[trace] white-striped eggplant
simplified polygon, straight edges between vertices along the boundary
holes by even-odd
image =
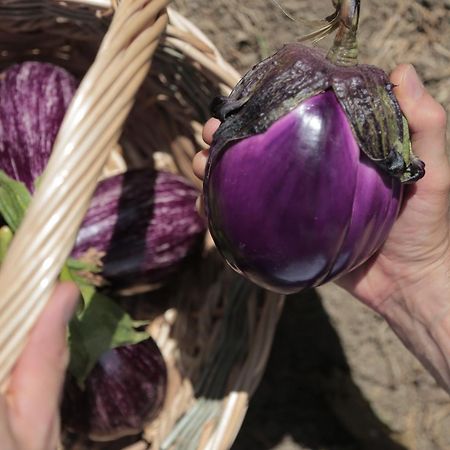
[[[146,422],[150,421],[156,417],[162,406],[166,394],[167,378],[167,370],[162,354],[153,339],[150,338],[139,343],[115,348],[107,351],[102,355],[84,383],[84,388],[80,387],[74,377],[69,374],[66,379],[61,410],[62,422],[64,429],[95,440],[104,441],[110,441],[124,436],[141,432]]]
[[[78,236],[72,256],[81,257],[88,251],[100,258],[102,270],[99,276],[108,283],[120,287],[128,287],[136,283],[150,285],[162,283],[198,247],[204,235],[205,227],[195,208],[195,202],[198,194],[195,188],[180,176],[147,169],[131,171],[100,182]],[[30,192],[34,192],[34,184],[47,165],[60,126],[68,106],[75,92],[77,84],[73,76],[60,67],[40,62],[27,62],[9,67],[0,77],[0,167],[8,176],[24,183]]]
[[[123,288],[138,284],[159,284],[178,269],[185,259],[199,248],[204,236],[205,224],[196,211],[195,204],[198,192],[189,182],[180,176],[165,172],[158,172],[152,169],[136,169],[101,181],[96,190],[89,209],[80,229],[72,255],[77,258],[85,259],[96,255],[101,258],[101,271],[100,276],[114,287]]]
[[[24,183],[30,191],[34,192],[34,183],[44,170],[50,156],[55,139],[69,104],[76,90],[77,83],[74,77],[64,69],[51,64],[36,62],[27,62],[12,66],[0,75],[0,167],[8,176]]]

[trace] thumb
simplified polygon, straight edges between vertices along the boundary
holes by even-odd
[[[399,65],[391,75],[391,82],[396,86],[394,90],[402,111],[408,121],[411,133],[412,149],[415,155],[425,162],[426,177],[418,182],[421,184],[428,184],[436,189],[444,191],[448,189],[450,180],[450,171],[448,157],[446,151],[446,113],[443,107],[428,93],[412,65]]]
[[[79,296],[78,291],[73,283],[61,283],[56,288],[51,298],[30,334],[27,344],[12,374],[7,394],[9,403],[11,428],[18,440],[22,443],[24,448],[43,448],[48,445],[58,431],[59,398],[68,361],[67,338],[67,325],[75,310]]]

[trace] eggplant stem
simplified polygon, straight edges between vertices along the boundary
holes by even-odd
[[[328,53],[327,59],[337,65],[344,66],[355,66],[358,62],[358,54],[357,33],[359,21],[360,9],[360,0],[340,0],[337,5],[339,8],[339,18],[340,24],[332,47]]]

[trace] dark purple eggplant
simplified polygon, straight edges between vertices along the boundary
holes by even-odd
[[[0,75],[0,168],[9,176],[24,183],[31,192],[34,192],[34,180],[41,175],[48,161],[59,129],[69,104],[76,90],[77,84],[75,78],[64,69],[50,64],[37,62],[27,62],[10,67]]]
[[[380,68],[357,64],[356,34],[358,25],[360,2],[356,0],[335,0],[336,13],[328,18],[327,30],[339,28],[333,46],[327,56],[318,49],[296,43],[288,44],[248,72],[227,98],[219,98],[213,103],[214,113],[222,122],[215,134],[206,168],[204,187],[205,207],[212,236],[218,248],[231,267],[262,286],[278,292],[293,293],[307,287],[317,286],[349,272],[369,259],[384,243],[397,217],[402,200],[403,184],[414,182],[424,176],[424,164],[412,154],[407,121],[401,111],[388,76]]]
[[[153,284],[162,282],[178,268],[188,256],[198,249],[204,237],[205,225],[196,210],[195,204],[198,192],[190,183],[180,176],[164,172],[156,172],[152,169],[141,169],[130,171],[101,181],[96,190],[89,209],[80,229],[72,255],[77,258],[82,258],[89,250],[100,256],[102,265],[100,275],[109,283],[116,287],[125,287],[138,283]]]
[[[160,411],[164,401],[167,383],[167,370],[162,354],[153,339],[150,338],[139,343],[115,348],[103,354],[85,381],[83,389],[69,373],[65,382],[61,412],[62,425],[65,430],[86,436],[93,440],[106,441],[112,440],[128,435],[139,433],[147,422],[155,418]]]

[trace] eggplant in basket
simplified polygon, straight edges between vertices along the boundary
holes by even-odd
[[[205,225],[196,210],[195,203],[198,193],[190,183],[180,176],[174,174],[161,172],[149,168],[129,171],[102,181],[98,185],[86,216],[81,226],[72,255],[78,258],[86,257],[100,264],[101,270],[96,279],[121,288],[136,284],[150,285],[162,283],[179,268],[182,262],[200,246],[205,232]],[[73,76],[63,69],[50,64],[37,62],[27,62],[12,66],[1,75],[0,83],[0,167],[8,176],[24,183],[30,192],[34,192],[36,179],[41,175],[50,157],[52,148],[65,113],[78,84]]]

